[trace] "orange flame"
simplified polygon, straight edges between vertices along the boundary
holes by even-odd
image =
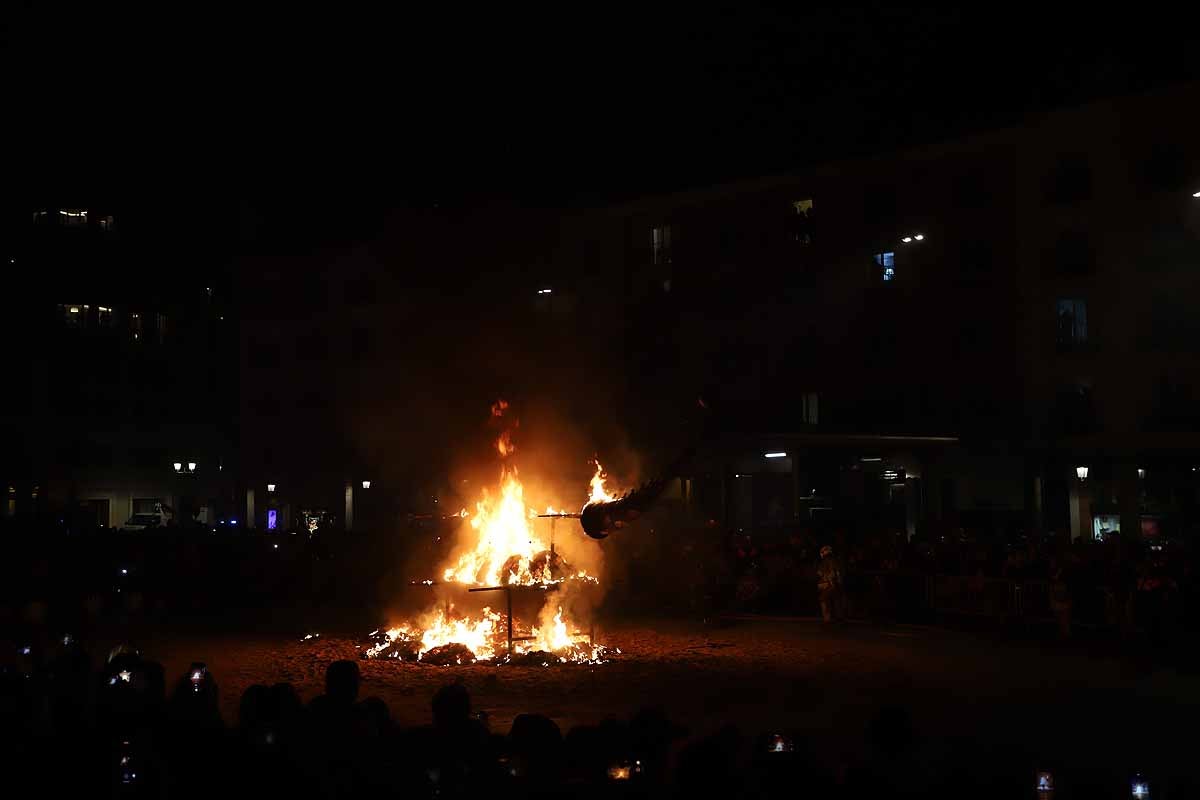
[[[532,504],[526,506],[525,491],[515,466],[506,462],[501,471],[498,494],[485,488],[471,515],[464,507],[457,516],[470,522],[461,532],[469,538],[468,547],[441,572],[443,581],[481,586],[553,584],[566,581],[597,583],[597,579],[581,569],[556,576],[551,567],[562,564],[535,529],[538,512]],[[385,631],[386,640],[366,650],[367,657],[378,657],[399,639],[403,639],[409,652],[416,651],[418,659],[433,648],[452,643],[462,644],[479,660],[494,660],[502,646],[501,615],[486,608],[474,619],[439,606],[411,625],[407,623]],[[539,613],[538,624],[531,628],[531,639],[514,644],[515,654],[550,652],[560,661],[599,663],[607,651],[603,646],[591,644],[584,635],[570,632],[574,625],[564,618],[562,605],[547,603]],[[605,486],[607,475],[597,460],[590,484],[589,503],[614,499]],[[505,459],[515,452],[510,430],[504,430],[496,441],[497,452]],[[509,404],[502,399],[492,406],[492,416],[503,417]],[[547,505],[546,514],[566,514],[563,510]]]
[[[524,499],[524,488],[518,478],[517,470],[513,467],[502,472],[500,496],[497,500],[485,489],[482,499],[476,505],[476,512],[470,519],[470,526],[477,534],[474,548],[461,555],[455,563],[443,572],[443,581],[493,586],[507,583],[530,584],[542,582],[542,574],[535,575],[530,566],[535,556],[547,550],[549,546],[534,531]]]
[[[597,459],[593,459],[596,469],[594,474],[590,482],[590,490],[587,504],[599,502],[608,502],[616,499],[616,497],[608,492],[606,486],[607,474],[600,463]]]

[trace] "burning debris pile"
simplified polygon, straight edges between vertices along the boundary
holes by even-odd
[[[571,566],[555,548],[554,540],[546,541],[536,525],[540,517],[550,517],[551,526],[559,518],[576,518],[580,515],[548,507],[543,515],[526,503],[525,488],[511,459],[516,450],[510,429],[504,429],[495,443],[502,463],[498,492],[484,491],[472,514],[463,509],[462,546],[438,572],[441,585],[504,594],[505,614],[486,607],[476,614],[459,612],[449,600],[414,620],[370,633],[370,644],[362,648],[362,657],[408,661],[445,666],[482,662],[545,665],[552,663],[601,663],[609,658],[609,649],[594,642],[590,633],[580,632],[567,611],[584,587],[598,583],[597,576]],[[526,627],[512,613],[512,593],[521,590],[545,594],[534,624]],[[597,460],[587,504],[613,500],[605,487],[606,475]],[[504,418],[508,405],[500,401],[491,408],[494,420]],[[420,582],[435,587],[431,580]]]

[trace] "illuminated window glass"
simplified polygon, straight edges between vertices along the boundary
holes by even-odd
[[[670,263],[671,259],[671,227],[668,225],[653,227],[651,230],[651,237],[653,264],[663,264]]]
[[[74,304],[60,304],[59,309],[62,320],[67,327],[76,328],[83,328],[87,326],[88,317],[90,309],[88,305]]]
[[[894,252],[891,251],[874,254],[874,262],[881,271],[881,276],[883,281],[888,282],[892,281],[895,276]]]
[[[813,200],[809,198],[793,201],[792,206],[795,212],[791,222],[792,227],[791,234],[792,240],[803,245],[809,245],[812,240]]]
[[[88,217],[88,213],[86,209],[62,209],[58,211],[62,225],[73,227],[81,227],[87,225]]]
[[[1066,298],[1057,300],[1056,309],[1056,320],[1057,324],[1056,339],[1059,346],[1079,345],[1088,342],[1087,305],[1086,300],[1075,298]]]

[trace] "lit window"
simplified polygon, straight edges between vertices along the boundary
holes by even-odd
[[[792,219],[792,240],[803,245],[811,244],[812,238],[812,217],[813,201],[811,197],[799,200],[793,201],[792,205],[795,211],[795,215]]]
[[[129,323],[131,338],[134,340],[139,340],[142,338],[143,328],[143,322],[141,314],[137,313],[131,313],[129,319]]]
[[[33,212],[32,219],[35,224],[40,224],[45,223],[48,218],[48,211],[43,210]]]
[[[161,344],[165,341],[167,333],[167,327],[168,321],[166,315],[160,313],[154,315],[153,319],[156,342]]]
[[[654,265],[671,263],[671,229],[669,225],[664,225],[651,228],[651,237],[653,261]]]
[[[114,320],[114,315],[112,307],[97,306],[99,327],[112,327]]]
[[[59,307],[61,318],[68,327],[77,328],[81,328],[86,327],[90,308],[88,305],[70,304],[60,304]]]
[[[888,282],[893,281],[895,274],[895,267],[894,263],[895,253],[891,251],[874,254],[874,262],[881,271],[881,276],[884,282]]]
[[[112,231],[114,228],[114,217],[109,215],[98,218],[98,224],[101,230],[108,231]]]
[[[819,418],[819,397],[817,393],[813,392],[809,392],[801,395],[800,400],[801,421],[805,424],[814,425],[818,424]]]
[[[62,209],[58,212],[63,224],[67,226],[87,226],[88,212],[84,209]]]
[[[1087,304],[1085,300],[1076,298],[1058,299],[1056,306],[1056,341],[1060,347],[1067,347],[1080,345],[1086,343],[1088,339],[1087,314]]]

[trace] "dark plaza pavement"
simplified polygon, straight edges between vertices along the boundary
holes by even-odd
[[[733,722],[747,735],[776,730],[794,730],[809,750],[831,765],[852,761],[863,749],[865,723],[882,703],[902,704],[912,712],[921,751],[934,760],[984,757],[1012,764],[1014,775],[1025,775],[1038,764],[1111,770],[1118,777],[1132,770],[1169,769],[1172,774],[1191,772],[1190,731],[1200,706],[1200,676],[1177,668],[1153,668],[1110,647],[1103,656],[1078,643],[1016,641],[982,634],[903,626],[883,628],[854,624],[830,630],[811,620],[737,619],[704,624],[679,620],[609,624],[601,640],[622,652],[603,665],[437,667],[391,661],[361,661],[364,696],[381,696],[401,725],[428,722],[430,697],[439,686],[460,678],[470,690],[476,707],[490,713],[494,730],[506,731],[516,713],[545,712],[566,731],[571,726],[629,714],[644,705],[658,705],[696,736]],[[159,631],[142,640],[143,653],[164,663],[168,675],[180,674],[192,660],[205,660],[219,682],[223,715],[232,723],[241,693],[253,683],[293,682],[306,702],[320,692],[326,665],[338,658],[357,658],[356,639],[347,631],[324,630],[320,638],[303,641],[299,631],[223,635]]]

